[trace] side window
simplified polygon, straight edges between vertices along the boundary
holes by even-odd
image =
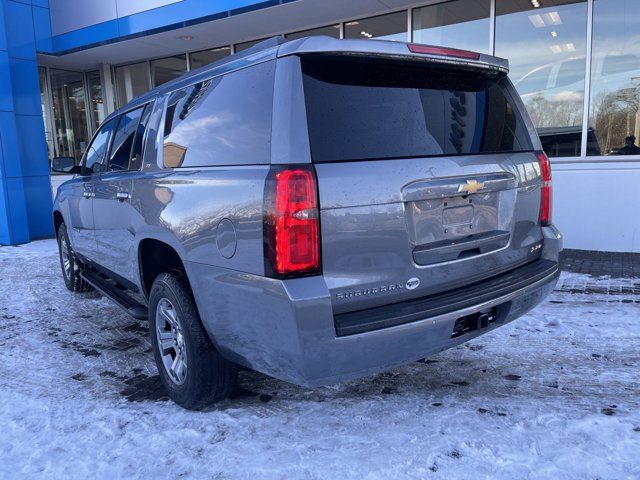
[[[144,149],[144,136],[152,110],[152,104],[148,104],[145,108],[137,128],[131,154],[131,158],[129,166],[129,170],[140,170],[142,165]]]
[[[109,171],[121,171],[128,170],[134,141],[145,106],[120,115],[111,148],[111,155],[109,163]]]
[[[82,171],[82,175],[90,175],[105,171],[107,162],[107,151],[109,143],[109,139],[114,126],[115,120],[112,119],[102,126],[87,149]]]
[[[268,163],[270,158],[271,127],[275,62],[265,63],[201,82],[173,93],[169,100],[165,120],[163,159],[164,166],[169,168],[231,165],[244,165]]]

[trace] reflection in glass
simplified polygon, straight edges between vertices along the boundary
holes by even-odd
[[[589,126],[594,129],[596,139],[589,143],[588,155],[640,155],[638,144],[640,133],[640,6],[636,0],[596,0],[594,4],[593,49],[591,83]]]
[[[288,34],[285,35],[285,38],[290,40],[302,38],[309,36],[315,36],[320,35],[329,36],[335,38],[340,38],[340,25],[336,24],[302,31]]]
[[[489,53],[490,13],[490,0],[457,0],[440,4],[413,9],[413,42],[418,43],[451,47]]]
[[[42,114],[45,131],[45,136],[48,153],[48,158],[51,159],[56,156],[53,142],[53,136],[51,130],[49,115],[50,109],[47,86],[46,79],[46,71],[44,67],[38,67],[39,81]]]
[[[89,90],[92,112],[93,131],[95,131],[106,117],[105,113],[103,97],[103,90],[99,71],[86,72],[87,85]]]
[[[112,130],[114,126],[115,120],[111,119],[99,129],[94,137],[92,142],[89,147],[86,154],[82,171],[82,175],[90,175],[96,173],[104,172],[106,169],[107,159],[106,157]]]
[[[186,54],[164,58],[150,61],[151,68],[152,84],[154,88],[174,79],[187,72]]]
[[[140,63],[132,64],[115,68],[116,90],[118,107],[123,106],[134,98],[142,94],[151,89],[149,78],[148,64],[145,61]]]
[[[141,107],[120,116],[113,138],[110,150],[111,155],[108,165],[109,171],[121,171],[129,169],[129,163],[134,142],[140,120],[145,107]]]
[[[268,163],[270,156],[270,141],[273,97],[268,85],[274,86],[275,62],[266,62],[248,69],[244,69],[203,81],[172,93],[168,99],[164,127],[163,163],[166,168],[255,164]]]
[[[403,41],[407,41],[407,11],[398,12],[349,22],[345,22],[345,38],[352,39],[358,38],[361,39],[374,38],[384,40]]]
[[[545,0],[538,9],[529,1],[496,0],[496,18],[495,47],[496,55],[510,60],[510,76],[522,98],[550,156],[576,156],[580,154],[581,135],[584,106],[584,92],[587,19],[587,0]]]
[[[86,148],[89,138],[85,92],[81,73],[62,70],[51,69],[50,74],[54,116],[55,138],[58,156],[74,156],[78,162]]]
[[[190,65],[191,71],[209,64],[226,57],[230,55],[231,51],[230,47],[223,47],[219,48],[212,49],[195,52],[190,53]]]

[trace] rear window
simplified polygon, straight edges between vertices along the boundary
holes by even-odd
[[[420,65],[401,62],[332,57],[302,57],[302,64],[309,133],[313,161],[318,162],[402,158],[427,156],[477,154],[533,150],[522,116],[513,105],[505,89],[506,79],[484,77],[476,73],[438,70]]]

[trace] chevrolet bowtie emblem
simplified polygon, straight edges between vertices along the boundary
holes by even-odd
[[[477,192],[481,190],[485,187],[485,183],[481,183],[474,179],[468,180],[464,184],[460,184],[458,188],[458,193],[463,193],[472,194]]]

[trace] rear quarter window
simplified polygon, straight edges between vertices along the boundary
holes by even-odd
[[[200,82],[175,92],[169,98],[165,120],[164,132],[163,165],[168,168],[261,164],[269,163],[270,155],[272,109],[275,62],[268,62]]]
[[[427,156],[480,154],[531,150],[532,146],[526,126],[520,113],[512,102],[506,88],[508,84],[506,78],[499,79],[474,72],[431,68],[416,62],[405,62],[332,57],[302,57],[303,82],[310,142],[313,161],[321,162],[404,158]]]

